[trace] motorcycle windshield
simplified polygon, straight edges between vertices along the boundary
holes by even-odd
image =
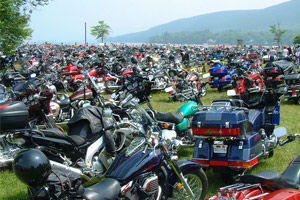
[[[143,107],[136,102],[136,100],[132,100],[125,104],[125,107],[129,107],[128,112],[132,119],[134,121],[142,125],[144,130],[146,130],[149,128],[151,128],[153,132],[160,132],[160,130],[156,123],[149,115]]]

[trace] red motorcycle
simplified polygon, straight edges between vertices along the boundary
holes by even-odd
[[[207,198],[207,200],[272,200],[300,200],[300,153],[290,164],[286,170],[281,174],[278,172],[270,170],[265,170],[255,174],[247,174],[240,177],[240,182],[235,184],[219,188],[217,193],[212,196]],[[300,138],[300,134],[296,134],[294,135],[288,135],[286,140],[282,141],[279,146],[282,146],[289,142],[294,141],[296,137]]]

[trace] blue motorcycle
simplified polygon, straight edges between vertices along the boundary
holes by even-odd
[[[283,93],[276,93],[273,91],[265,91],[263,92],[255,93],[242,97],[242,99],[224,99],[214,100],[210,107],[200,107],[201,111],[195,114],[192,123],[192,127],[193,133],[196,138],[193,155],[193,160],[198,162],[207,168],[213,168],[214,172],[220,173],[224,180],[232,180],[242,174],[246,170],[251,168],[260,162],[264,158],[273,156],[273,150],[278,144],[279,137],[273,133],[274,127],[279,125],[280,113],[280,97]]]
[[[217,61],[213,61],[213,67],[210,68],[209,71],[211,77],[209,79],[209,84],[211,87],[212,88],[216,88],[219,90],[217,91],[222,91],[224,87],[224,86],[228,86],[231,85],[232,79],[231,80],[232,75],[236,74],[236,70],[235,69],[231,69],[229,70],[223,65],[219,62]]]

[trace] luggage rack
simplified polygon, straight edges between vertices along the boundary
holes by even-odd
[[[251,200],[257,199],[264,196],[268,195],[269,193],[263,191],[261,184],[257,183],[258,184],[251,184],[237,183],[235,184],[223,187],[218,189],[218,195],[219,197],[223,197],[222,199],[234,200],[236,199],[236,195],[239,191],[241,193],[239,194],[244,196],[244,199]],[[248,195],[244,193],[244,190],[248,190],[250,189],[259,189],[261,193],[261,194],[247,198],[246,195]]]

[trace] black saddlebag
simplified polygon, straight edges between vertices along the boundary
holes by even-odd
[[[66,170],[60,168],[52,167],[52,170],[50,174],[44,184],[44,185],[33,187],[29,187],[28,191],[30,198],[30,199],[39,200],[59,200],[64,199],[62,200],[73,199],[83,199],[84,189],[81,182],[81,177],[78,175]]]
[[[0,103],[0,131],[3,131],[13,129],[24,129],[27,124],[29,119],[29,115],[28,110],[26,106],[23,102],[19,101],[8,101],[10,102],[6,102]]]
[[[287,75],[286,74],[285,78],[284,78],[287,85],[296,85],[300,84],[300,74],[298,73],[292,73]]]

